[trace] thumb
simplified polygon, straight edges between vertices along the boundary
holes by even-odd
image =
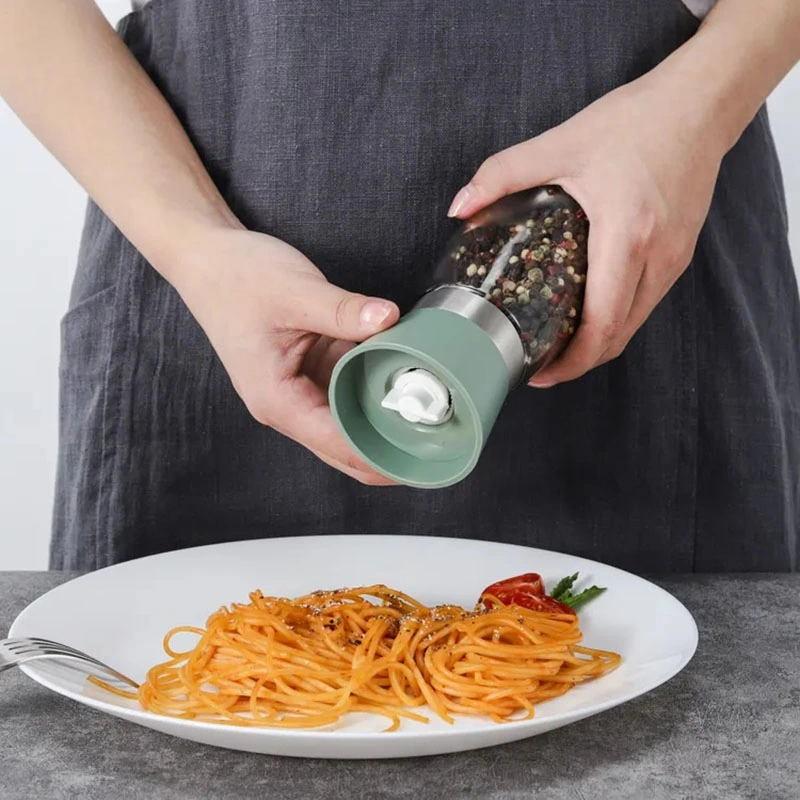
[[[467,218],[491,203],[509,194],[539,185],[543,185],[553,181],[559,172],[559,151],[556,147],[554,131],[549,131],[539,136],[495,153],[484,161],[468,184],[457,192],[448,212],[449,217]]]
[[[399,309],[393,302],[346,291],[321,278],[310,278],[302,281],[292,294],[291,305],[286,309],[288,323],[294,328],[346,341],[359,342],[395,324],[399,317]]]

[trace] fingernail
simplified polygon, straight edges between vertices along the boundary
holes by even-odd
[[[555,382],[546,380],[538,380],[534,378],[529,381],[528,385],[533,388],[540,388],[542,389],[549,388],[555,385]]]
[[[376,300],[369,300],[361,309],[359,320],[362,327],[369,329],[376,329],[380,327],[392,313],[392,306],[384,302]]]
[[[472,196],[473,192],[471,184],[467,184],[455,196],[447,213],[448,217],[457,217],[467,205]]]

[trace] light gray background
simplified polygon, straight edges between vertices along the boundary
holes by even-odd
[[[0,266],[3,282],[3,307],[0,316],[0,363],[3,377],[0,386],[0,569],[40,569],[46,566],[57,436],[57,377],[59,320],[65,309],[78,246],[85,202],[83,191],[0,101]],[[775,135],[782,162],[790,210],[792,243],[796,266],[800,264],[800,92],[800,66],[792,72],[769,100]],[[128,11],[130,0],[107,0],[99,3],[109,18],[115,20]]]

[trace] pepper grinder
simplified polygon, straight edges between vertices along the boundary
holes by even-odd
[[[470,218],[452,237],[436,265],[430,288],[395,326],[368,339],[347,353],[334,367],[329,392],[330,406],[340,430],[361,459],[380,473],[401,484],[419,488],[439,488],[455,484],[467,477],[475,467],[507,394],[557,357],[574,332],[580,319],[587,265],[588,219],[576,201],[558,186],[544,186],[507,196]]]

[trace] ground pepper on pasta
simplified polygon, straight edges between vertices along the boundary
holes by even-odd
[[[521,714],[530,719],[537,703],[563,694],[579,683],[607,674],[621,662],[619,654],[580,646],[582,635],[575,613],[545,613],[489,599],[489,609],[481,602],[472,612],[458,606],[427,607],[405,593],[380,585],[314,593],[292,600],[251,592],[249,603],[224,606],[210,616],[205,629],[181,626],[168,632],[163,645],[170,659],[152,668],[135,696],[143,708],[161,715],[244,726],[307,728],[330,725],[349,712],[369,712],[387,717],[393,731],[404,717],[426,723],[429,719],[416,711],[427,706],[449,723],[456,714],[485,715],[498,723]],[[170,643],[180,633],[195,633],[200,639],[190,651],[177,652]]]

